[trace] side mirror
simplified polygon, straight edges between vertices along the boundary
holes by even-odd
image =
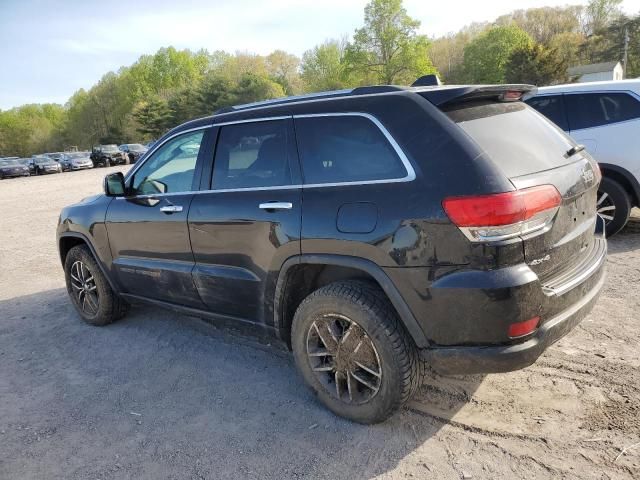
[[[115,172],[105,176],[103,186],[105,195],[112,197],[124,196],[125,192],[125,186],[124,175],[120,172]]]

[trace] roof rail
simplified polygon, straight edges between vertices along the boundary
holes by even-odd
[[[213,113],[215,115],[236,112],[256,108],[280,105],[300,101],[338,97],[342,97],[352,95],[361,95],[402,91],[406,90],[411,87],[406,87],[391,85],[377,85],[369,86],[357,87],[353,89],[348,89],[320,92],[308,94],[284,97],[221,108]]]
[[[221,108],[213,113],[218,114],[234,112],[259,107],[277,105],[289,103],[304,100],[311,100],[315,98],[339,97],[348,95],[352,93],[353,89],[342,89],[344,90],[339,90],[320,92],[308,94],[283,97],[244,104]]]
[[[352,90],[351,95],[361,95],[381,93],[385,93],[399,91],[403,91],[408,89],[408,87],[399,86],[395,85],[376,85],[370,86],[357,87]]]

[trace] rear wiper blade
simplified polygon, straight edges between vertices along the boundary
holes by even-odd
[[[585,146],[581,144],[579,144],[569,149],[565,154],[565,158],[568,158],[584,150]]]

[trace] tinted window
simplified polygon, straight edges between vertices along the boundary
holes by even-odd
[[[321,117],[299,118],[295,119],[298,148],[301,158],[305,183],[314,184],[394,179],[406,177],[407,172],[396,152],[378,127],[369,119],[359,116],[327,116]]]
[[[554,168],[572,162],[575,158],[567,159],[564,154],[574,145],[567,135],[544,119],[539,114],[522,102],[507,103],[491,102],[468,102],[446,109],[447,115],[461,127],[489,156],[508,177],[513,177]]]
[[[541,113],[561,128],[566,131],[568,130],[562,95],[552,95],[550,96],[540,96],[529,99],[526,103]]]
[[[191,191],[196,163],[204,131],[197,131],[178,136],[167,142],[154,152],[136,173],[134,177],[133,188],[135,194],[150,194],[184,192]]]
[[[291,180],[287,144],[288,128],[286,119],[251,123],[243,123],[221,127],[215,154],[212,185],[214,189],[229,189],[259,187],[291,185]]]
[[[623,121],[638,118],[640,118],[640,103],[633,97],[626,93],[587,93],[583,94],[571,94],[565,95],[565,99],[569,121],[570,129],[574,130],[599,126]]]

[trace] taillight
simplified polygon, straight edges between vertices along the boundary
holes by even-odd
[[[511,339],[521,337],[528,335],[538,328],[540,321],[540,317],[536,316],[528,320],[514,323],[510,324],[508,331],[508,335]]]
[[[545,229],[552,221],[561,203],[561,197],[557,189],[552,185],[543,185],[514,191],[480,196],[450,197],[445,199],[442,203],[444,209],[451,221],[458,226],[468,239],[475,242],[482,242],[503,240]]]

